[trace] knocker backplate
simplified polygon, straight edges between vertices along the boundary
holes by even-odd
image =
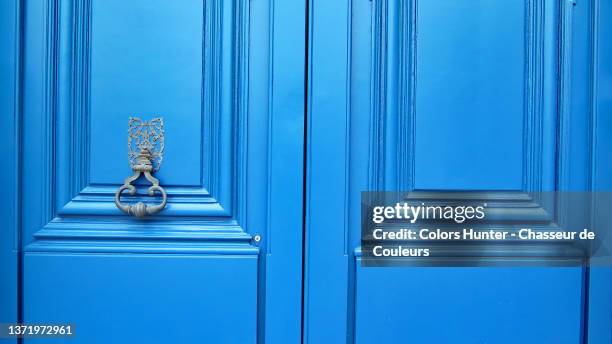
[[[137,117],[130,117],[128,125],[128,156],[130,167],[134,167],[137,163],[137,158],[141,151],[146,150],[150,151],[150,159],[153,167],[153,171],[158,171],[161,165],[163,159],[164,143],[164,127],[163,118],[155,118],[149,121],[143,120]]]

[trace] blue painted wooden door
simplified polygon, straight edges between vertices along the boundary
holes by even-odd
[[[293,343],[301,341],[302,192],[304,111],[305,7],[304,1],[142,0],[37,0],[3,2],[3,17],[6,21],[7,57],[12,62],[6,84],[7,112],[3,119],[7,167],[3,169],[7,226],[2,241],[16,246],[4,251],[6,276],[21,270],[5,284],[17,286],[3,290],[3,317],[8,314],[7,322],[73,324],[76,335],[69,343]],[[163,116],[165,132],[163,163],[155,174],[168,194],[167,207],[156,215],[139,220],[116,209],[112,195],[132,172],[128,163],[128,120],[131,115],[147,120]],[[143,191],[130,201],[160,202],[159,197],[150,198]]]
[[[433,194],[449,191],[511,191],[510,196],[531,191],[612,189],[610,97],[610,66],[612,31],[603,22],[612,12],[612,4],[603,0],[168,0],[1,0],[0,147],[2,151],[0,219],[0,322],[71,323],[77,336],[70,343],[495,343],[610,344],[611,275],[609,269],[563,268],[365,268],[360,265],[360,192],[366,190],[417,190]],[[127,132],[129,116],[165,119],[165,152],[160,170],[155,173],[168,194],[167,208],[153,216],[138,220],[116,209],[112,196],[131,172],[128,162]],[[502,247],[499,251],[507,261],[523,258]],[[509,198],[518,208],[538,206]],[[125,200],[153,201],[145,195]],[[49,340],[25,339],[26,343]]]
[[[518,0],[465,1],[449,0],[379,0],[325,1],[310,1],[308,146],[306,230],[306,269],[304,311],[305,343],[572,343],[609,343],[611,330],[610,303],[610,269],[598,271],[597,291],[592,289],[590,310],[586,298],[590,271],[582,267],[528,268],[427,267],[423,266],[390,268],[362,268],[360,245],[360,191],[419,191],[434,199],[444,192],[460,199],[461,191],[511,191],[504,217],[525,207],[543,207],[519,200],[530,191],[610,189],[602,174],[609,173],[609,152],[594,143],[610,142],[607,115],[597,115],[598,95],[610,94],[609,82],[598,89],[596,56],[607,56],[610,47],[595,49],[599,14],[598,1]],[[495,249],[507,263],[521,260],[526,255],[503,246]],[[530,227],[530,219],[514,218],[519,223]],[[597,307],[598,316],[585,316]],[[447,265],[453,265],[453,256],[447,256]]]

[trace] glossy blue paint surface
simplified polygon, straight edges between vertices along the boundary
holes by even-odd
[[[26,253],[24,260],[24,310],[27,322],[36,323],[73,323],[75,337],[61,342],[98,343],[125,343],[136,342],[159,343],[179,342],[184,343],[210,342],[219,343],[255,343],[257,332],[257,256],[245,256],[129,254],[78,254],[56,253]],[[27,343],[45,343],[50,339],[28,339]]]
[[[414,342],[419,343],[486,343],[491,342],[503,344],[528,343],[541,343],[576,344],[581,342],[582,276],[582,268],[424,268],[358,268],[356,294],[356,343]]]
[[[612,336],[612,275],[608,269],[556,268],[440,268],[372,269],[359,266],[361,190],[421,190],[426,192],[468,190],[608,190],[610,185],[610,75],[610,31],[603,18],[612,14],[610,5],[599,0],[558,1],[344,0],[305,0],[174,1],[60,0],[28,1],[8,0],[1,3],[0,149],[3,163],[0,173],[4,198],[0,205],[0,322],[16,321],[20,312],[25,322],[71,322],[78,331],[74,343],[122,342],[303,343],[574,343],[609,344]],[[159,178],[169,194],[169,206],[157,216],[140,222],[116,210],[111,195],[130,172],[125,152],[128,116],[165,117],[166,152]],[[19,292],[19,250],[23,258],[23,289]],[[23,6],[23,32],[19,27],[19,7]],[[529,207],[518,200],[509,200],[515,207]],[[19,51],[19,37],[23,33],[23,57]],[[254,234],[262,235],[261,243],[251,241]],[[19,311],[17,293],[23,294]]]
[[[609,62],[612,58],[612,27],[608,24],[610,16],[612,16],[612,3],[601,0],[593,0],[590,10],[594,17],[593,30],[593,38],[595,46],[593,53],[593,69],[594,75],[592,87],[591,102],[594,123],[593,140],[593,160],[596,167],[592,177],[593,188],[598,191],[612,191],[612,161],[611,157],[612,147],[611,135],[612,131],[612,82],[612,66]],[[588,344],[604,344],[612,342],[612,267],[599,267],[590,269],[589,276],[589,303]],[[608,228],[612,227],[612,219],[609,215],[607,218],[602,219]],[[612,239],[607,237],[608,243]]]
[[[0,203],[0,218],[3,222],[0,226],[0,323],[13,323],[18,321],[18,308],[19,232],[19,123],[20,119],[19,104],[20,100],[19,87],[20,51],[19,47],[20,27],[20,6],[18,1],[1,1],[0,6],[0,157],[2,161],[0,171],[0,187],[3,191]],[[16,343],[16,340],[0,339],[1,343]]]
[[[523,183],[523,162],[527,153],[523,147],[525,114],[528,98],[526,91],[529,76],[525,70],[527,48],[530,38],[525,32],[529,18],[524,1],[422,1],[418,3],[416,51],[416,78],[415,169],[415,187],[419,189],[521,190]]]
[[[199,186],[203,182],[204,139],[210,140],[210,136],[202,134],[211,127],[211,123],[203,123],[210,114],[203,94],[205,49],[204,36],[204,2],[200,0],[184,1],[177,7],[174,1],[144,1],[92,1],[90,12],[90,43],[89,96],[91,100],[88,113],[90,129],[89,142],[91,156],[97,158],[89,160],[89,179],[92,184],[115,184],[117,179],[124,178],[127,162],[113,157],[127,154],[124,140],[108,140],[108,132],[125,132],[127,116],[165,117],[166,155],[158,176],[168,185]],[[199,168],[185,168],[185,166],[202,166]]]

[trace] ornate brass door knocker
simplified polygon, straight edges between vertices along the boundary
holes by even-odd
[[[157,213],[165,207],[167,202],[167,196],[165,191],[159,184],[159,180],[151,174],[159,169],[163,158],[164,142],[163,118],[156,118],[149,121],[144,121],[139,118],[134,117],[130,117],[128,125],[128,156],[130,164],[134,174],[124,180],[124,184],[119,188],[115,194],[115,204],[119,209],[128,214],[141,218],[147,215],[152,215]],[[120,200],[121,194],[124,190],[128,190],[131,195],[136,195],[136,187],[131,184],[139,178],[141,174],[152,184],[148,189],[148,196],[154,196],[156,191],[162,194],[162,203],[155,205],[148,205],[143,202],[138,202],[134,205],[122,204]]]

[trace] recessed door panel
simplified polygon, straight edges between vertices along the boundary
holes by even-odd
[[[493,341],[502,344],[527,343],[544,343],[575,344],[581,341],[582,273],[581,268],[481,268],[425,268],[375,269],[358,267],[356,291],[356,333],[357,343],[384,343],[404,339],[418,343],[449,343],[454,342],[465,343]]]
[[[69,323],[73,328],[76,343],[127,343],[131,342],[164,343],[172,342],[191,343],[206,341],[228,343],[256,343],[257,306],[257,258],[253,256],[234,256],[139,254],[76,254],[26,253],[24,261],[24,320],[28,323]],[[28,343],[44,343],[50,339],[27,339]]]
[[[89,65],[80,66],[89,88],[83,91],[89,92],[88,103],[82,114],[85,120],[89,119],[88,127],[91,131],[87,138],[89,147],[89,183],[97,185],[116,185],[129,171],[127,160],[118,158],[127,154],[126,140],[111,139],[116,133],[126,133],[126,118],[130,116],[145,117],[165,117],[165,159],[158,175],[166,185],[178,186],[201,187],[204,180],[204,161],[211,153],[203,148],[203,139],[210,140],[204,131],[204,116],[210,117],[210,111],[204,111],[209,100],[204,101],[204,49],[210,49],[210,44],[204,41],[205,28],[204,2],[200,0],[186,1],[179,6],[173,6],[174,1],[99,1],[93,0],[84,14],[88,20],[81,29],[86,30],[82,38],[88,40],[82,53],[89,56]],[[205,166],[210,169],[210,159]],[[207,184],[211,176],[206,175]],[[208,120],[206,127],[211,128]]]
[[[528,53],[533,42],[533,15],[525,1],[419,1],[414,30],[418,32],[413,46],[415,57],[415,121],[414,143],[415,187],[419,189],[500,190],[521,190],[523,186],[523,174],[525,162],[524,131],[528,129],[529,113],[528,101],[533,100],[529,93],[531,76],[535,69]]]

